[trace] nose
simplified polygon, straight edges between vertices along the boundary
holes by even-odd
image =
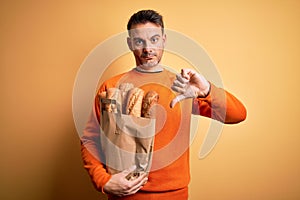
[[[143,48],[143,52],[152,52],[153,51],[153,47],[151,43],[148,41],[147,40],[144,44]]]

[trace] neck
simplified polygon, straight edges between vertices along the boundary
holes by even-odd
[[[159,72],[163,71],[163,68],[161,66],[157,66],[149,69],[145,69],[139,66],[135,66],[137,67],[135,69],[140,72],[148,73],[152,73]]]

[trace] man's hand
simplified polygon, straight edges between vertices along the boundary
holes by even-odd
[[[172,108],[174,107],[176,103],[184,99],[190,98],[203,97],[207,96],[210,90],[210,83],[201,75],[195,71],[191,69],[182,69],[180,74],[176,74],[176,79],[171,87],[172,90],[179,93],[175,98],[171,101],[170,106]]]
[[[130,169],[128,170],[124,170],[124,171],[117,174],[112,175],[112,176],[108,182],[104,185],[104,192],[118,196],[125,196],[134,194],[143,187],[146,183],[148,179],[147,177],[147,173],[143,173],[137,178],[133,180],[128,180],[126,177],[128,174],[134,171],[134,169]]]

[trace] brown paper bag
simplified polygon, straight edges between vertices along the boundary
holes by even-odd
[[[136,177],[141,173],[146,172],[147,174],[150,170],[152,158],[155,130],[155,119],[144,118],[127,115],[121,113],[121,105],[118,104],[116,100],[110,99],[101,99],[100,107],[105,108],[104,104],[115,104],[116,110],[115,112],[108,112],[101,108],[101,119],[100,124],[101,132],[100,136],[102,152],[103,152],[105,159],[105,163],[109,173],[114,174],[130,168],[134,165],[137,167],[133,174],[129,174],[127,178],[132,179]]]

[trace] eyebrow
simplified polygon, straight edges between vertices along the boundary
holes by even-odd
[[[143,39],[138,37],[134,37],[133,40],[143,40]]]
[[[133,40],[145,40],[139,37],[134,37]],[[151,36],[151,38],[156,37],[162,37],[158,34],[154,34],[156,35]]]
[[[156,37],[160,37],[160,35],[158,34],[153,35],[151,38]]]

